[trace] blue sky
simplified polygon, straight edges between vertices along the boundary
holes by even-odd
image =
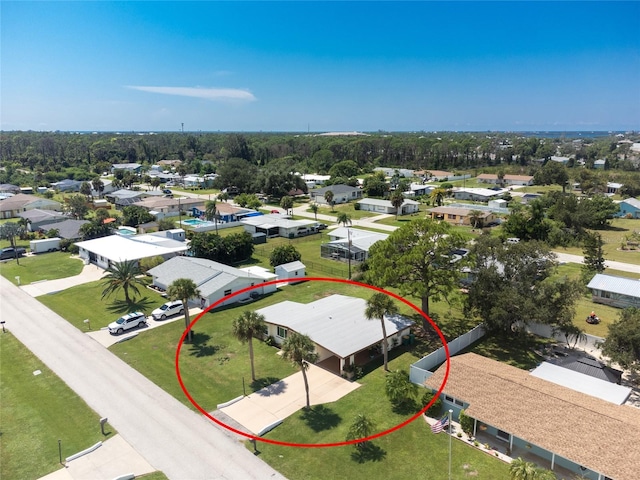
[[[187,131],[387,131],[580,130],[640,130],[640,2],[284,2],[15,2],[3,0],[0,4],[1,18],[0,128],[4,130],[179,131],[182,124]]]

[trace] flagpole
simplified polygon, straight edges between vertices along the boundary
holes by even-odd
[[[453,410],[449,408],[449,472],[448,476],[449,480],[451,480],[451,472],[452,452],[452,434],[451,430],[452,416]]]

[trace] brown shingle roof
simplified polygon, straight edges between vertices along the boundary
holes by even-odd
[[[528,372],[472,353],[451,357],[450,373],[444,392],[470,404],[467,412],[470,416],[600,473],[617,480],[637,480],[640,460],[640,410],[627,405],[616,405],[535,377]],[[438,389],[444,377],[445,366],[441,366],[425,383],[430,388]]]

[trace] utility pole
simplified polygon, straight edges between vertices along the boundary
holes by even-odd
[[[181,130],[183,134],[184,132],[184,122],[182,122],[181,125]]]

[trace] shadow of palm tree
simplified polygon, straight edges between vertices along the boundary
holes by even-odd
[[[265,377],[263,378],[259,378],[252,382],[251,381],[250,388],[251,388],[253,392],[255,392],[264,388],[281,380],[275,377]]]
[[[355,450],[351,453],[351,459],[356,462],[361,464],[370,461],[374,462],[383,460],[386,456],[386,451],[369,441],[357,445]]]
[[[223,347],[219,345],[208,345],[207,343],[212,337],[208,334],[200,332],[193,332],[192,337],[192,342],[188,344],[189,348],[190,355],[200,358],[200,357],[211,356],[220,350]]]
[[[127,303],[124,299],[118,299],[113,301],[107,308],[110,312],[122,314],[137,311],[144,312],[150,311],[155,304],[155,302],[148,297],[144,297]]]
[[[287,389],[285,381],[280,380],[270,384],[255,392],[259,395],[267,397],[273,395],[277,395],[282,393]]]
[[[343,419],[331,409],[323,405],[317,405],[303,411],[301,417],[314,432],[318,432],[336,427]]]

